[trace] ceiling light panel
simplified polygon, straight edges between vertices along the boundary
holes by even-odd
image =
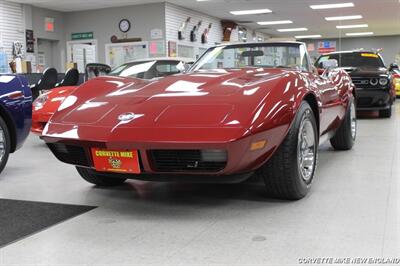
[[[368,28],[368,24],[359,24],[355,25],[339,25],[335,27],[338,29],[344,29],[359,28]]]
[[[292,24],[293,22],[294,21],[286,20],[280,20],[278,21],[265,21],[257,22],[257,24],[262,25],[273,25],[288,24]]]
[[[374,32],[359,32],[355,33],[346,33],[346,36],[361,36],[374,35]]]
[[[310,8],[313,9],[326,9],[343,8],[354,7],[354,3],[350,2],[346,3],[341,3],[331,4],[315,5],[311,5]]]
[[[242,10],[234,11],[230,11],[231,14],[236,15],[249,15],[264,14],[271,13],[273,12],[269,9],[256,9],[254,10]]]
[[[298,35],[300,36],[295,36],[296,39],[309,39],[316,38],[320,38],[323,36],[321,35]]]
[[[289,28],[285,29],[277,29],[278,32],[289,32],[304,31],[308,31],[308,29],[306,28]]]
[[[325,20],[329,21],[333,21],[350,20],[361,19],[363,18],[362,15],[352,15],[350,16],[343,16],[329,17],[325,17]]]

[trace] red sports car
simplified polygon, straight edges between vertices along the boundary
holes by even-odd
[[[179,66],[183,67],[183,64],[193,62],[189,59],[181,58],[154,58],[139,60],[124,64],[116,68],[108,74],[115,76],[140,78],[145,79],[151,79],[163,77],[170,75],[179,73],[181,70]],[[75,90],[78,86],[67,86],[55,88],[41,95],[33,102],[32,109],[32,123],[31,132],[40,135],[44,127],[51,117],[61,104],[63,100]]]
[[[318,144],[328,139],[336,150],[351,150],[356,138],[356,121],[354,101],[354,86],[347,72],[336,68],[337,60],[327,60],[325,73],[319,75],[311,64],[305,44],[296,42],[265,43],[221,45],[209,49],[186,73],[151,81],[118,77],[102,77],[89,81],[68,96],[46,126],[42,137],[56,157],[63,162],[75,165],[80,175],[89,182],[101,186],[121,185],[126,179],[196,182],[240,182],[255,174],[264,179],[269,194],[276,197],[290,199],[300,199],[308,193],[314,177],[317,161]]]

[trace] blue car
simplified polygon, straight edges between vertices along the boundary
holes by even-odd
[[[0,173],[2,172],[7,162],[10,153],[14,152],[21,147],[29,134],[32,118],[32,93],[27,81],[24,77],[18,75],[4,74],[0,74]]]

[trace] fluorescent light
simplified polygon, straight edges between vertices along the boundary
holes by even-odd
[[[374,35],[374,32],[359,32],[357,33],[346,33],[347,36],[361,36],[370,35]]]
[[[339,25],[335,27],[338,29],[343,29],[358,28],[367,28],[368,26],[368,24],[358,24],[356,25]]]
[[[319,35],[298,35],[300,36],[295,36],[296,39],[307,39],[316,38],[320,38],[323,36]]]
[[[244,10],[234,11],[230,11],[231,14],[236,15],[249,15],[260,14],[271,13],[273,12],[269,9],[256,9],[254,10]]]
[[[354,7],[354,3],[349,2],[347,3],[343,3],[331,4],[313,5],[310,6],[311,9],[328,9],[339,8]]]
[[[289,24],[293,23],[293,21],[287,20],[281,20],[279,21],[265,21],[257,22],[257,24],[262,25],[274,25],[285,24]]]
[[[333,21],[348,20],[361,19],[363,18],[362,15],[352,15],[350,16],[345,16],[329,17],[325,17],[325,20],[329,21]]]
[[[302,31],[308,31],[308,29],[306,28],[289,28],[285,29],[277,29],[278,32],[287,32]]]

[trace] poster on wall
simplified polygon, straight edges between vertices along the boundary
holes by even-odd
[[[336,41],[322,41],[318,42],[318,52],[321,54],[333,52],[337,51],[336,50]]]
[[[164,38],[163,37],[163,31],[160,29],[152,29],[150,33],[151,37],[152,40],[156,40]]]
[[[33,30],[26,30],[26,52],[29,53],[34,53],[34,44],[35,40],[34,39],[34,35]]]
[[[176,57],[177,55],[177,43],[173,41],[168,41],[168,56],[171,57]]]
[[[127,43],[107,44],[105,45],[106,51],[106,64],[110,65],[112,68],[126,63],[132,61],[149,57],[149,46],[147,42],[137,42],[135,43]]]
[[[165,56],[165,42],[163,41],[153,41],[149,42],[149,53],[150,57],[160,57]]]

